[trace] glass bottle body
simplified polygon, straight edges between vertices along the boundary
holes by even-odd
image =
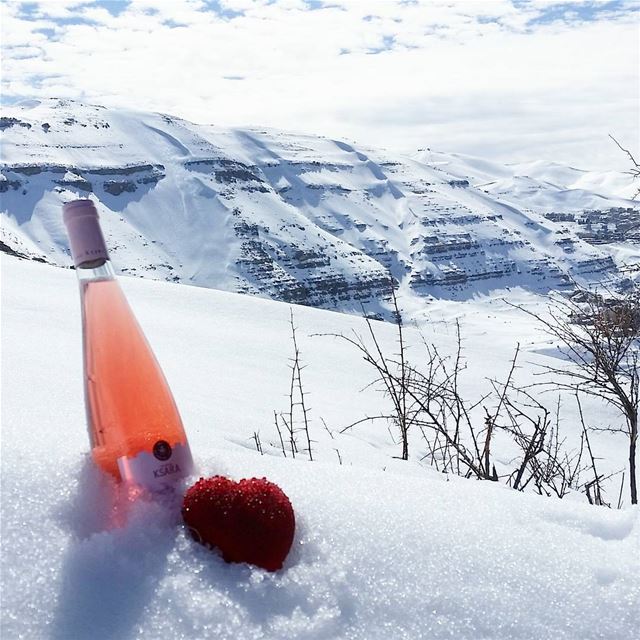
[[[77,271],[81,292],[86,409],[93,459],[100,468],[123,481],[160,491],[192,472],[192,460],[185,432],[173,397],[160,367],[117,281],[109,260],[99,260],[78,265]]]

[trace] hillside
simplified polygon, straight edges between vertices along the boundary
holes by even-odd
[[[624,639],[633,637],[639,621],[640,583],[638,508],[611,510],[568,499],[558,500],[507,490],[504,485],[445,476],[422,464],[419,444],[408,463],[393,459],[397,449],[383,424],[370,425],[339,435],[339,428],[381,407],[384,400],[372,389],[358,392],[371,378],[364,361],[339,341],[313,334],[367,330],[362,319],[303,307],[293,308],[305,364],[304,379],[311,398],[316,461],[283,459],[274,443],[273,409],[282,410],[288,401],[289,305],[223,292],[123,277],[122,285],[165,371],[180,407],[200,474],[224,473],[236,478],[267,475],[289,494],[298,517],[294,548],[282,571],[272,575],[243,565],[228,565],[189,539],[173,514],[154,504],[138,503],[123,529],[105,530],[114,488],[88,462],[82,389],[79,308],[75,276],[71,271],[2,256],[2,637],[66,640],[89,637],[97,640],[146,638],[291,639],[385,639],[448,638]],[[467,328],[470,390],[489,374],[504,376],[515,340],[524,342],[528,362],[542,362],[554,355],[528,319],[510,313],[498,299],[463,304],[435,302],[423,330],[444,349],[453,344],[452,319],[461,316]],[[394,348],[394,327],[376,322],[383,348]],[[259,431],[266,451],[260,456],[251,437]],[[530,293],[513,292],[522,303],[537,304]],[[615,438],[604,454],[623,452]],[[492,350],[485,349],[487,330],[492,337]],[[608,419],[601,409],[588,417]]]
[[[639,255],[634,220],[639,213],[630,200],[629,179],[616,174],[596,174],[571,168],[538,163],[504,166],[470,157],[425,150],[408,157],[354,146],[342,141],[268,130],[242,130],[195,124],[166,115],[118,110],[53,99],[27,102],[5,108],[2,123],[1,213],[4,251],[62,265],[70,265],[66,235],[60,219],[60,203],[79,197],[95,197],[102,203],[101,214],[112,256],[122,273],[244,293],[323,308],[359,312],[363,302],[371,314],[385,314],[384,301],[389,292],[389,272],[399,282],[405,297],[466,299],[478,293],[518,286],[537,292],[579,284],[620,281],[616,263],[637,264]],[[584,213],[596,210],[600,215],[583,221]]]

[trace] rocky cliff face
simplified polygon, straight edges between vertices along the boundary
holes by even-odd
[[[355,312],[364,303],[372,314],[383,313],[392,277],[408,295],[464,298],[482,291],[518,285],[542,290],[618,277],[613,255],[602,243],[596,248],[576,225],[568,225],[562,216],[577,216],[596,205],[623,208],[631,218],[638,212],[627,199],[582,189],[567,198],[567,188],[512,172],[509,184],[507,168],[453,155],[422,152],[411,158],[357,148],[343,142],[271,131],[223,129],[198,125],[164,115],[111,110],[70,101],[53,100],[13,106],[1,120],[3,161],[0,182],[3,223],[3,250],[66,266],[71,264],[60,212],[61,203],[81,196],[101,201],[100,211],[114,263],[124,273],[272,297],[285,301]]]

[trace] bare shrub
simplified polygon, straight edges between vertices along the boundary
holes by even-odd
[[[513,305],[536,319],[549,336],[557,340],[559,350],[569,363],[568,367],[544,366],[544,373],[553,376],[553,382],[542,382],[575,394],[580,393],[597,398],[618,410],[622,418],[621,424],[611,426],[598,426],[590,428],[625,435],[628,441],[628,456],[630,495],[632,504],[637,504],[636,449],[638,434],[640,335],[640,288],[636,286],[625,294],[604,296],[581,290],[567,298],[552,296],[548,314],[544,317],[525,308]]]
[[[409,459],[409,434],[416,430],[421,434],[426,447],[426,454],[420,458],[440,471],[483,480],[499,481],[503,479],[510,488],[521,491],[531,489],[542,495],[564,497],[571,491],[582,491],[591,503],[603,505],[602,477],[596,471],[595,460],[585,428],[578,449],[570,448],[560,431],[560,412],[561,402],[559,396],[554,411],[548,408],[527,389],[519,388],[514,381],[520,349],[516,348],[506,379],[502,382],[489,380],[491,391],[472,401],[466,400],[460,390],[460,378],[466,368],[464,360],[460,325],[456,322],[456,346],[453,356],[442,355],[439,349],[423,340],[424,356],[420,367],[415,366],[407,359],[407,346],[395,296],[394,306],[398,320],[396,335],[397,353],[386,355],[377,336],[373,323],[367,319],[368,341],[356,333],[352,335],[331,334],[354,346],[374,371],[374,379],[368,386],[377,386],[391,402],[389,411],[366,417],[344,427],[342,433],[366,421],[386,421],[395,426],[401,448],[401,460]],[[499,435],[509,437],[519,452],[507,465],[500,476],[492,457],[492,442]],[[583,483],[581,477],[591,469],[594,478]],[[585,444],[588,448],[589,460],[585,460]],[[482,409],[485,418],[478,418]]]
[[[384,354],[374,329],[371,319],[367,317],[363,310],[371,345],[356,332],[352,335],[336,334],[325,334],[344,340],[356,348],[365,360],[376,372],[376,377],[369,386],[380,385],[387,397],[391,400],[392,408],[388,414],[378,414],[365,417],[343,428],[342,433],[364,422],[381,420],[390,421],[397,427],[401,448],[400,459],[405,460],[409,459],[409,430],[415,423],[420,407],[410,396],[409,390],[412,383],[411,378],[415,371],[407,362],[407,347],[404,339],[403,322],[397,303],[395,293],[392,289],[392,296],[396,321],[398,353],[390,356]]]
[[[640,165],[635,159],[631,152],[620,144],[616,138],[609,134],[609,136],[614,142],[618,147],[618,148],[626,154],[629,159],[631,164],[631,168],[624,173],[626,173],[632,176],[634,180],[640,179]],[[637,198],[640,194],[640,186],[634,195],[632,199]]]
[[[298,434],[303,433],[306,444],[301,450],[307,453],[309,460],[313,461],[312,441],[310,432],[309,415],[310,410],[307,405],[307,397],[302,380],[302,371],[304,367],[301,361],[301,355],[298,343],[293,310],[290,310],[290,319],[291,337],[293,349],[293,355],[289,360],[291,373],[289,382],[288,403],[288,411],[278,413],[274,410],[274,422],[283,456],[287,458],[287,447],[292,459],[300,452],[298,445]],[[286,448],[280,423],[284,426],[287,437],[287,443]]]

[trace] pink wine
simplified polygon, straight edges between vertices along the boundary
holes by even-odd
[[[193,463],[182,422],[168,385],[151,349],[120,288],[111,265],[98,221],[97,210],[91,200],[77,200],[64,205],[64,216],[80,286],[82,310],[86,409],[93,459],[100,468],[125,482],[157,491],[161,491],[192,472]]]

